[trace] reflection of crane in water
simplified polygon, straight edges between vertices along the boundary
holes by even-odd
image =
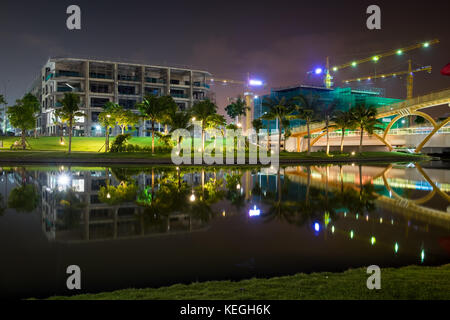
[[[437,222],[441,227],[443,224],[450,229],[450,216],[447,212],[426,207],[422,205],[430,200],[437,194],[450,203],[450,197],[434,183],[420,165],[415,165],[418,171],[431,186],[432,190],[426,196],[419,199],[407,199],[397,194],[392,188],[386,175],[394,167],[390,165],[380,172],[371,178],[371,183],[376,184],[380,180],[393,197],[377,194],[378,197],[376,201],[378,205],[387,209],[394,210],[401,214],[405,215],[409,218],[413,218],[436,224]],[[325,185],[338,190],[344,188],[352,188],[359,191],[360,186],[353,181],[344,181],[343,173],[341,169],[339,175],[335,176],[331,179],[326,168],[311,167],[311,184],[323,190]],[[285,174],[292,180],[299,179],[301,183],[306,183],[308,179],[307,174],[301,167],[293,168],[286,168]]]

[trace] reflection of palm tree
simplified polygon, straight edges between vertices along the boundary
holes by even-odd
[[[242,207],[244,206],[245,200],[245,196],[241,193],[241,189],[240,187],[241,185],[242,173],[236,173],[234,174],[230,174],[226,175],[225,180],[226,178],[226,190],[227,188],[226,198],[236,207],[237,211]]]

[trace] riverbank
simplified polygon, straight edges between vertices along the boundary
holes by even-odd
[[[380,299],[395,300],[402,299],[437,300],[450,300],[450,264],[436,267],[412,266],[397,268],[381,268],[381,290],[369,290],[366,286],[368,275],[365,268],[352,269],[342,273],[330,273],[326,272],[309,274],[299,274],[292,276],[279,277],[267,279],[253,279],[236,282],[228,281],[215,281],[185,285],[179,284],[173,286],[154,289],[131,289],[95,294],[87,294],[70,297],[52,297],[53,300],[152,300],[241,300],[299,300],[322,299],[367,300]]]
[[[62,151],[0,151],[0,163],[42,164],[109,164],[167,165],[173,164],[170,154],[152,154],[147,152],[115,153],[81,152],[77,151],[70,154]],[[328,156],[322,152],[315,152],[308,155],[305,153],[281,152],[279,160],[281,164],[336,163],[380,162],[381,163],[404,162],[413,162],[418,161],[431,160],[432,158],[425,155],[419,155],[396,152],[364,152],[360,154],[333,154]]]

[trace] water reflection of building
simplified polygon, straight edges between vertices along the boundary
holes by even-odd
[[[117,186],[120,182],[109,170],[93,169],[95,170],[67,171],[62,168],[58,171],[39,172],[39,185],[41,192],[42,204],[42,228],[48,239],[62,241],[80,241],[118,239],[198,231],[206,229],[207,225],[201,221],[193,219],[189,214],[178,212],[168,213],[165,217],[158,220],[152,221],[151,217],[146,216],[145,209],[134,201],[129,201],[113,205],[102,202],[99,196],[100,189],[108,184]],[[147,189],[160,174],[156,173],[152,180],[152,174],[139,173],[133,178],[139,190]],[[60,199],[61,194],[69,190],[73,191],[76,200],[79,204],[77,209],[71,211]],[[194,184],[199,182],[199,174],[190,174],[185,176],[186,180]],[[158,191],[160,185],[154,184],[154,192]],[[75,218],[67,217],[75,214]]]

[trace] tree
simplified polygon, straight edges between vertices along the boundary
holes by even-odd
[[[168,125],[170,121],[171,116],[177,111],[178,111],[178,106],[174,100],[171,96],[160,96],[162,97],[158,97],[158,102],[160,106],[161,112],[161,117],[160,122],[161,120],[165,127],[165,134],[169,133],[168,132]]]
[[[156,96],[152,95],[148,95],[144,97],[144,98],[142,103],[138,104],[139,110],[143,119],[151,121],[152,145],[152,154],[154,153],[155,123],[160,121],[164,118],[163,111],[161,104]]]
[[[354,129],[356,125],[356,124],[350,111],[342,111],[338,110],[340,111],[336,111],[334,115],[333,120],[335,124],[335,128],[340,129],[341,131],[342,136],[341,137],[340,150],[341,154],[343,152],[344,142],[345,131],[348,129]]]
[[[113,113],[108,112],[110,111],[105,110],[99,114],[98,119],[99,123],[104,127],[105,127],[105,152],[109,152],[109,132],[110,128],[113,128],[116,124],[116,120],[113,115]]]
[[[54,113],[53,122],[56,125],[60,128],[60,144],[64,144],[63,132],[64,124],[65,124],[67,119],[65,119],[63,114],[62,109],[56,109]]]
[[[376,129],[382,129],[375,126],[381,122],[376,119],[377,111],[374,106],[367,106],[364,104],[359,104],[354,107],[350,110],[352,117],[355,122],[356,126],[360,129],[360,138],[359,153],[363,152],[362,151],[363,135],[365,130],[370,136],[374,131]]]
[[[176,130],[180,129],[191,130],[192,126],[191,123],[191,116],[189,112],[181,111],[177,111],[172,113],[172,114],[168,120],[168,124],[170,125],[170,133],[172,133]],[[182,140],[183,136],[179,136],[178,145],[178,150],[180,150]]]
[[[35,129],[36,123],[36,118],[35,114],[39,109],[40,105],[38,100],[33,94],[27,93],[23,98],[16,101],[16,105],[10,108],[7,112],[9,120],[12,126],[21,130],[21,140],[22,148],[26,150],[26,134],[27,130]]]
[[[330,146],[329,141],[329,127],[330,119],[332,115],[339,103],[339,100],[335,99],[330,103],[325,105],[317,111],[320,117],[320,118],[325,119],[326,140],[326,154],[329,155]]]
[[[249,110],[251,109],[250,108],[246,106],[246,104],[244,100],[240,97],[238,97],[237,100],[226,107],[225,110],[226,111],[228,116],[233,119],[236,119],[236,123],[239,123],[239,117],[245,115],[248,109]]]
[[[205,142],[204,136],[205,130],[208,125],[208,123],[211,119],[211,118],[215,116],[217,112],[217,107],[214,103],[209,100],[204,100],[199,102],[197,102],[192,108],[192,112],[191,110],[192,115],[196,118],[196,120],[201,122],[201,134],[202,148],[202,152],[204,152]]]
[[[288,101],[285,97],[280,98],[276,97],[277,98],[265,98],[262,103],[263,107],[269,108],[267,112],[261,116],[261,119],[268,120],[275,120],[279,123],[278,142],[278,146],[280,151],[281,145],[281,137],[284,125],[286,125],[286,121],[293,111],[293,100],[289,99]]]
[[[217,129],[222,132],[222,136],[224,132],[223,128],[226,126],[226,120],[224,116],[219,114],[214,114],[207,118],[206,127],[205,125],[206,129]],[[214,147],[216,147],[217,137],[218,136],[214,136]]]
[[[126,129],[131,126],[134,130],[134,126],[138,123],[139,119],[139,116],[130,110],[126,110],[121,105],[117,107],[110,111],[113,118],[114,117],[116,123],[121,129],[121,133],[124,134]]]
[[[58,101],[62,104],[61,113],[66,120],[68,124],[69,134],[69,147],[68,152],[71,153],[72,134],[74,123],[75,117],[84,117],[86,116],[83,112],[79,111],[80,96],[72,92],[64,93],[64,98],[60,101]]]
[[[6,100],[2,94],[0,94],[0,105],[3,105],[1,104],[5,105],[5,109],[6,108],[6,104],[7,104]],[[3,117],[2,119],[0,119],[1,122],[6,121]],[[6,131],[6,126],[4,126],[5,130]],[[6,132],[2,132],[4,133],[2,134],[6,134]]]
[[[256,132],[259,133],[259,131],[263,128],[263,124],[262,120],[258,118],[259,119],[255,119],[252,121],[252,125]]]
[[[310,125],[313,121],[317,119],[320,104],[318,96],[308,98],[302,95],[292,98],[296,102],[294,105],[294,114],[289,119],[300,119],[306,121],[307,131],[307,135],[308,145],[307,154],[310,155],[311,147],[311,140]]]

